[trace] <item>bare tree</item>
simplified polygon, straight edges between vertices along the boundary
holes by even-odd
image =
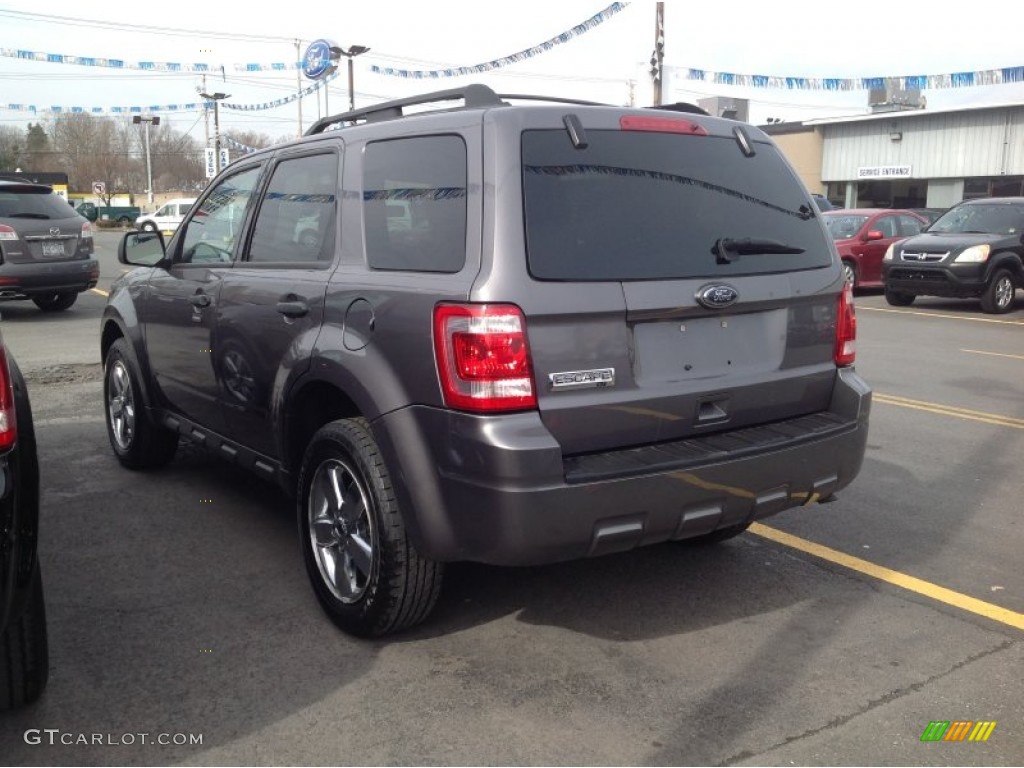
[[[26,144],[24,132],[12,126],[0,126],[0,170],[13,171],[24,164],[26,153]]]

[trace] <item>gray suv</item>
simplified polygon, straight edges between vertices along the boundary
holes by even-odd
[[[0,300],[32,300],[42,311],[62,311],[72,307],[81,292],[95,287],[99,276],[99,265],[93,254],[94,250],[92,225],[48,186],[7,178],[0,180]]]
[[[378,105],[321,120],[301,139],[241,158],[216,178],[166,245],[159,233],[129,232],[119,249],[121,262],[141,266],[115,282],[102,321],[106,416],[112,448],[126,468],[152,468],[170,460],[183,437],[294,492],[303,558],[317,596],[337,625],[359,636],[376,636],[411,626],[426,618],[438,596],[444,563],[457,560],[520,566],[600,555],[669,540],[720,541],[783,509],[829,499],[859,473],[867,436],[870,390],[854,371],[855,319],[851,295],[813,200],[770,139],[755,127],[709,116],[565,101],[541,105],[473,86]]]

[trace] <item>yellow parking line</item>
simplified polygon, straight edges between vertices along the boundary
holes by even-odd
[[[1002,357],[1020,360],[1024,360],[1024,355],[1018,355],[977,350],[969,349],[961,349],[960,351],[967,353],[979,354]]]
[[[105,297],[109,297],[109,293],[99,288],[92,288],[91,291],[95,293]]]
[[[1024,419],[1015,418],[996,414],[927,402],[896,396],[882,394],[877,392],[872,395],[873,402],[887,404],[919,410],[937,414],[1019,429],[1024,429]]]
[[[1024,325],[1024,320],[1007,320],[992,318],[945,314],[934,312],[912,310],[894,309],[856,305],[856,311],[870,311],[883,312],[949,319],[991,323],[1017,325]]]
[[[754,523],[750,529],[752,533],[786,546],[842,566],[879,580],[946,604],[1024,631],[1024,614],[989,603],[914,577],[803,539],[759,523]]]

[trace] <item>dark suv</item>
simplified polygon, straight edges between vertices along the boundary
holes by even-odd
[[[756,128],[713,117],[567,101],[515,105],[482,85],[377,105],[319,121],[304,138],[239,159],[212,183],[166,246],[158,233],[129,233],[119,249],[122,262],[144,266],[115,282],[102,321],[106,413],[113,450],[127,468],[153,467],[170,460],[182,436],[294,491],[304,560],[316,593],[330,617],[351,633],[374,636],[416,624],[433,608],[445,561],[534,564],[599,555],[668,540],[720,541],[781,510],[830,498],[858,474],[865,448],[871,391],[853,370],[856,318],[837,257],[810,196],[769,138]],[[455,100],[463,105],[402,115],[409,106]]]
[[[918,295],[964,298],[980,298],[982,310],[987,313],[1005,313],[1012,310],[1016,288],[1024,288],[1024,198],[988,198],[965,201],[948,210],[919,235],[895,243],[889,247],[884,257],[882,271],[886,300],[894,306],[910,306]]]
[[[95,286],[99,276],[99,263],[93,256],[93,226],[48,186],[0,178],[0,300],[30,299],[43,311],[62,311],[72,306],[80,293]]]

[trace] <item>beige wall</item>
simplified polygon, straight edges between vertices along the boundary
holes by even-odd
[[[790,133],[771,135],[773,139],[788,160],[794,167],[801,179],[811,192],[824,194],[826,190],[822,180],[823,136],[819,131],[811,129],[797,133]]]

